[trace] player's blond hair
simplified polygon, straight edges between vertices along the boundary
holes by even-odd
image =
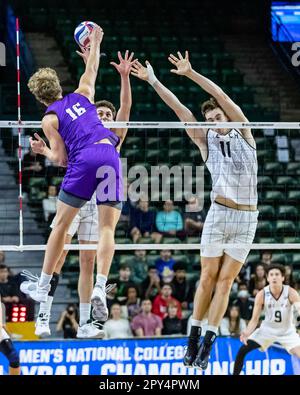
[[[50,104],[54,102],[59,99],[62,95],[62,90],[58,76],[55,70],[48,68],[41,68],[35,73],[31,76],[29,80],[28,85],[30,91],[35,97],[39,101],[45,104]]]

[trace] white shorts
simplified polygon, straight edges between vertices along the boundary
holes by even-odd
[[[72,222],[67,233],[69,235],[72,237],[77,233],[78,239],[80,241],[98,242],[99,236],[98,231],[99,233],[98,226],[98,212],[97,205],[88,203],[81,208],[76,216]],[[50,226],[52,229],[55,225],[55,218],[54,218]]]
[[[251,335],[248,339],[254,341],[260,345],[263,352],[274,343],[276,342],[281,344],[289,353],[291,349],[300,346],[300,337],[295,330],[283,335],[273,335],[272,333],[262,329],[263,328],[257,328]]]
[[[1,331],[0,342],[7,339],[11,339],[10,338],[8,334],[4,328],[1,328]]]
[[[259,211],[245,211],[229,208],[213,202],[209,210],[203,228],[201,240],[201,244],[223,244],[227,243],[234,244],[252,244],[254,239],[258,220]],[[201,249],[201,255],[205,257],[220,257],[225,253],[234,259],[244,264],[251,248],[220,248],[216,246],[208,246]]]

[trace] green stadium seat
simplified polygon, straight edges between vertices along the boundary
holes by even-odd
[[[261,233],[259,234],[265,233],[263,234],[271,233],[273,230],[273,223],[270,221],[259,221],[257,227],[257,233]]]
[[[283,238],[283,243],[287,244],[290,243],[300,243],[300,237],[292,237],[288,236]]]
[[[278,175],[282,173],[283,171],[282,164],[278,162],[267,162],[264,164],[263,173],[265,175]],[[256,141],[257,143],[257,138]]]
[[[281,233],[286,235],[297,232],[296,231],[296,226],[294,222],[293,221],[285,220],[281,220],[277,221],[275,226],[276,232],[277,233]]]
[[[279,207],[277,211],[277,217],[281,219],[297,219],[298,217],[299,216],[297,207],[284,205],[285,206],[279,206]]]
[[[287,165],[286,174],[289,175],[300,175],[300,162],[289,162]]]
[[[123,238],[125,237],[120,238],[116,237],[115,239],[115,243],[118,244],[131,244],[132,242],[132,240],[128,238]]]
[[[284,264],[288,263],[287,260],[286,253],[278,252],[273,252],[272,257],[272,262],[274,262]]]
[[[296,253],[294,253],[293,256],[293,265],[295,266],[297,266],[295,265],[300,266],[300,252]]]
[[[278,240],[276,238],[272,237],[260,237],[259,239],[259,243],[264,244],[274,244],[278,243]]]
[[[200,235],[198,236],[188,236],[187,241],[187,243],[192,244],[200,244]]]
[[[287,199],[289,203],[296,202],[296,203],[300,201],[300,190],[294,190],[292,191],[288,191],[288,199]]]
[[[263,200],[265,201],[263,202],[277,204],[280,202],[284,202],[286,199],[285,200],[285,196],[282,192],[278,191],[266,191],[265,196]],[[299,192],[299,201],[300,199],[300,190]]]
[[[43,177],[31,177],[29,181],[29,187],[44,188],[46,187],[47,183],[45,178]]]
[[[279,185],[283,185],[284,187],[288,186],[289,187],[294,185],[298,185],[298,181],[297,178],[289,176],[278,176],[276,180],[277,187]]]
[[[259,176],[257,177],[258,185],[258,186],[263,187],[272,187],[273,183],[272,178],[268,176]]]
[[[181,242],[181,240],[175,237],[172,237],[164,236],[162,242],[164,244],[180,244]]]
[[[141,237],[138,241],[139,244],[153,244],[154,242],[152,238],[150,237]]]
[[[271,205],[259,205],[258,208],[259,213],[261,218],[264,219],[273,219],[275,216],[276,215],[274,207]]]

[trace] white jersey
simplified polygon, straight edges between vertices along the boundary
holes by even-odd
[[[207,167],[211,174],[212,180],[212,187],[211,198],[212,203],[218,195],[233,200],[236,204],[253,205],[257,205],[257,173],[258,169],[256,153],[256,149],[249,144],[238,130],[233,129],[225,135],[221,135],[209,128],[207,135],[208,156],[206,162]]]
[[[289,285],[283,285],[283,289],[281,294],[279,298],[275,299],[270,290],[269,286],[264,287],[264,309],[265,317],[261,324],[260,329],[263,333],[268,333],[279,336],[289,334],[287,333],[295,332],[295,327],[293,323],[293,307],[289,300]]]

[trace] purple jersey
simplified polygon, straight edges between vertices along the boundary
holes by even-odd
[[[95,105],[91,103],[89,99],[78,93],[72,93],[67,95],[62,99],[55,102],[48,107],[45,114],[54,113],[57,115],[59,122],[59,132],[64,142],[69,159],[78,151],[104,138],[109,138],[114,145],[117,146],[119,142],[119,138],[111,131],[105,128],[98,116]]]
[[[95,105],[90,102],[85,96],[77,93],[72,93],[55,102],[47,108],[46,114],[53,113],[57,115],[59,122],[59,132],[64,142],[68,156],[68,165],[66,174],[61,187],[65,192],[88,201],[92,198],[93,193],[97,190],[97,203],[99,204],[111,201],[123,201],[122,169],[119,154],[115,148],[119,143],[120,139],[111,131],[105,128],[100,120],[99,120]],[[107,138],[112,144],[96,144],[101,140]],[[109,176],[109,182],[105,182],[108,178],[105,176]]]

